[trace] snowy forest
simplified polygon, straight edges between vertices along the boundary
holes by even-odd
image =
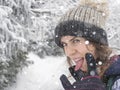
[[[59,67],[62,65],[63,61],[58,62],[54,59],[58,58],[59,60],[64,59],[63,51],[55,44],[54,39],[54,29],[60,18],[66,11],[75,6],[79,3],[79,0],[0,0],[0,90],[5,90],[6,87],[7,89],[8,90],[47,90],[56,90],[61,90],[61,87],[58,89],[59,83],[56,83],[60,76],[56,77],[55,73],[59,74],[66,71]],[[108,34],[109,44],[110,42],[110,47],[116,49],[119,54],[120,46],[120,1],[118,0],[109,0],[109,10],[110,10],[108,19],[106,25],[106,30]],[[39,78],[39,82],[36,81],[38,78],[27,79],[30,81],[33,83],[28,85],[24,84],[24,80],[21,85],[16,84],[18,80],[20,80],[19,76],[21,76],[25,73],[27,73],[27,68],[32,65],[36,63],[34,62],[39,62],[39,65],[37,64],[33,71],[39,72],[38,75],[42,75]],[[43,72],[38,71],[43,69],[39,69],[45,67],[41,65],[44,64],[54,72],[54,74],[52,74],[48,71],[50,75],[52,76],[48,78],[54,77],[53,82],[56,82],[52,84],[48,81],[52,79],[41,80],[43,76],[44,78],[49,76],[47,75],[47,71]],[[54,64],[56,64],[56,69],[52,69]],[[35,74],[31,74],[33,75],[32,77],[34,77],[35,77]],[[26,76],[28,78],[32,78],[30,76]],[[33,84],[33,87],[28,86]],[[60,68],[59,72],[56,71]],[[31,72],[29,71],[29,74],[33,73]],[[32,79],[36,82],[32,82]],[[32,59],[37,59],[35,60],[30,60]],[[30,67],[30,69],[34,67]],[[48,64],[50,63],[50,66]],[[45,70],[47,70],[46,67]],[[42,73],[44,74],[39,74]],[[22,80],[24,79],[23,77]],[[55,87],[56,84],[56,89]]]

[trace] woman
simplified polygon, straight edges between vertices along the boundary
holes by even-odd
[[[113,90],[120,90],[120,58],[117,54],[111,57],[112,53],[112,51],[108,45],[107,36],[105,31],[104,28],[106,16],[108,14],[105,14],[106,10],[106,2],[97,3],[93,2],[90,0],[84,0],[81,5],[72,9],[65,14],[61,19],[55,30],[55,36],[56,34],[55,40],[56,44],[63,49],[70,65],[69,69],[71,74],[75,79],[76,80],[72,85],[64,74],[60,78],[60,79],[65,90]],[[74,64],[71,63],[73,62]]]

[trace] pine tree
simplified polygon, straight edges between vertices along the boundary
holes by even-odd
[[[10,85],[16,81],[16,76],[20,70],[26,66],[28,66],[29,62],[27,60],[26,62],[27,56],[27,46],[26,35],[24,34],[28,33],[25,27],[29,25],[31,23],[25,23],[27,22],[31,19],[29,19],[30,14],[27,12],[29,12],[29,8],[25,7],[27,3],[23,3],[26,1],[24,0],[1,0],[0,3],[0,38],[0,51],[1,49],[0,56],[0,90],[4,90],[4,88]]]

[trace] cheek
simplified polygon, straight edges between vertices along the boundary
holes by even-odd
[[[86,46],[87,45],[84,45],[80,44],[82,45],[77,47],[79,52],[83,54],[85,57],[85,54],[89,52],[89,51]]]

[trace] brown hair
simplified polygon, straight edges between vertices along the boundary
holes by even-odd
[[[96,47],[96,53],[95,51],[97,58],[96,60],[97,62],[101,61],[102,63],[102,65],[98,65],[98,67],[100,70],[100,72],[98,72],[100,77],[102,78],[104,73],[109,66],[110,66],[109,59],[112,52],[112,50],[109,46],[105,45],[102,45],[95,43],[92,44]]]

